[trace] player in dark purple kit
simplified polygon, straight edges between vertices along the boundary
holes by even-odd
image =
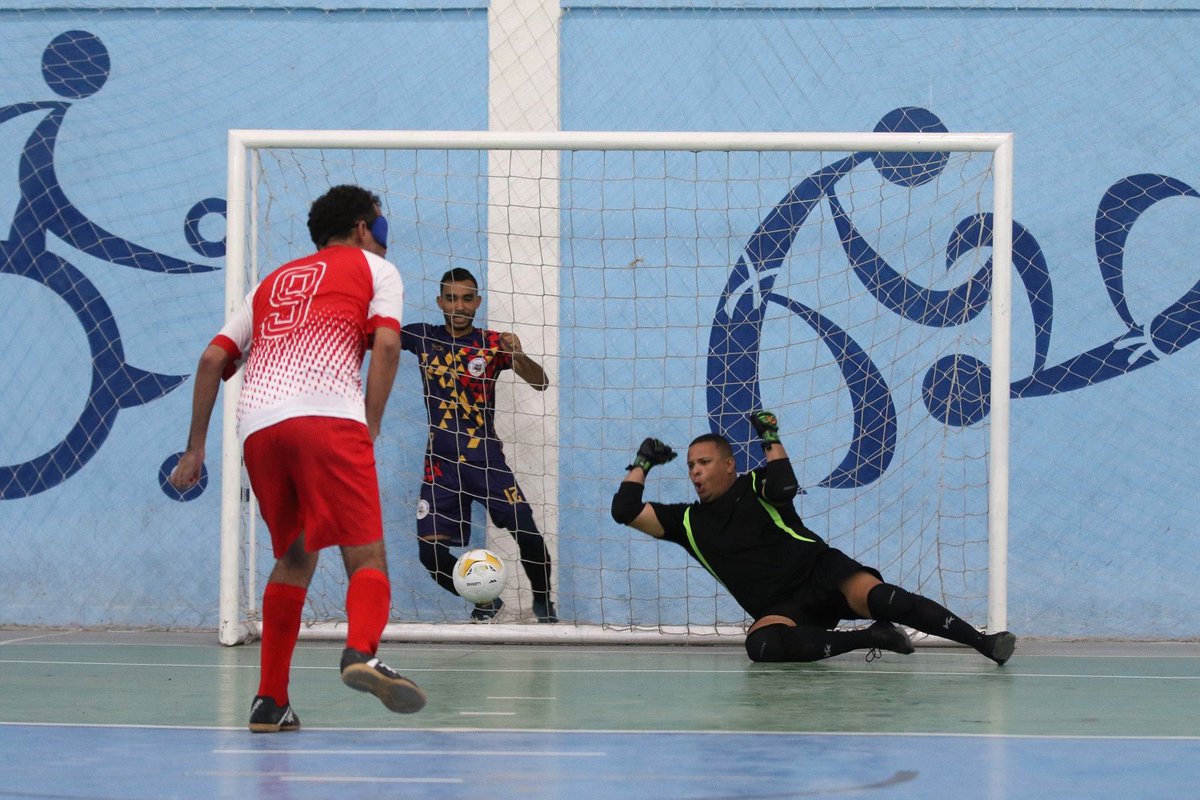
[[[401,328],[402,348],[418,356],[429,422],[429,439],[417,515],[418,550],[421,562],[440,586],[455,594],[451,573],[456,557],[449,548],[469,545],[472,502],[482,502],[495,525],[507,529],[514,536],[533,595],[533,613],[539,623],[557,623],[556,609],[550,598],[550,557],[532,513],[509,466],[494,428],[496,375],[510,368],[533,388],[542,392],[549,383],[544,369],[524,352],[517,335],[474,327],[474,318],[482,300],[475,277],[467,269],[453,268],[442,276],[437,304],[445,316],[445,324],[413,323]],[[499,599],[475,606],[470,615],[477,621],[491,620],[504,604]]]

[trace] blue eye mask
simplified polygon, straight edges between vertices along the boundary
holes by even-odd
[[[387,247],[388,225],[386,218],[381,215],[374,220],[369,227],[372,235],[379,244],[386,248]]]

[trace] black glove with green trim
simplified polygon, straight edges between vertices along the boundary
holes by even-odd
[[[759,410],[749,414],[749,420],[760,438],[764,452],[769,450],[771,446],[781,441],[778,431],[779,424],[776,415],[772,412],[764,410]]]
[[[633,463],[627,466],[627,470],[639,467],[647,474],[653,466],[664,464],[676,458],[677,453],[662,441],[655,438],[647,438],[641,443]]]

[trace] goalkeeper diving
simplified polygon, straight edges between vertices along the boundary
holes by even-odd
[[[691,503],[644,502],[645,479],[652,468],[672,461],[677,453],[655,437],[644,439],[611,503],[614,521],[680,545],[720,582],[753,620],[744,643],[753,662],[811,662],[859,649],[876,649],[911,655],[915,646],[898,624],[969,646],[1002,666],[1012,655],[1017,636],[1007,631],[984,634],[937,602],[883,581],[882,575],[828,544],[804,525],[793,504],[799,485],[779,435],[778,420],[773,413],[759,409],[749,416],[764,450],[766,465],[739,476],[730,442],[718,434],[703,434],[689,444],[686,467],[699,501]],[[876,622],[859,630],[837,630],[841,620],[871,619]]]

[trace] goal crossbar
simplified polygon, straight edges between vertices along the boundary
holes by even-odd
[[[229,151],[272,147],[303,148],[485,150],[595,150],[698,151],[721,150],[746,151],[836,151],[865,150],[889,152],[996,151],[1012,146],[1013,135],[1009,133],[802,132],[675,132],[581,131],[535,132],[403,130],[274,130],[234,129],[229,131]]]

